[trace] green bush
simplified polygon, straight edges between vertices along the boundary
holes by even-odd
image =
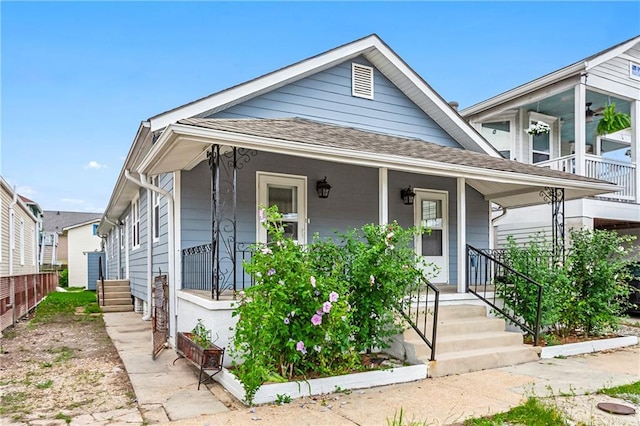
[[[413,251],[408,248],[411,231],[401,229],[397,224],[381,226],[366,225],[361,232],[354,231],[341,236],[340,246],[331,240],[321,241],[316,235],[312,244],[306,247],[284,236],[284,229],[276,206],[265,210],[260,209],[261,221],[269,236],[269,243],[256,245],[250,262],[245,264],[245,270],[253,276],[256,284],[240,294],[239,305],[233,315],[239,316],[231,350],[238,379],[242,382],[246,392],[247,402],[251,403],[256,391],[266,381],[283,381],[320,375],[344,374],[361,368],[359,352],[386,345],[390,334],[399,331],[392,311],[409,286],[415,285],[419,272]]]
[[[620,316],[627,307],[629,292],[629,268],[636,258],[629,245],[635,237],[620,235],[612,231],[583,229],[569,231],[571,244],[564,263],[553,261],[551,244],[542,235],[536,235],[523,247],[518,246],[513,239],[509,238],[507,248],[507,263],[515,270],[531,278],[543,286],[541,317],[541,329],[560,335],[575,334],[595,335],[617,329]],[[497,286],[496,291],[508,307],[531,328],[535,327],[536,299],[535,286],[528,285],[525,280],[511,273],[507,278],[508,286]]]
[[[68,287],[68,269],[63,269],[59,274],[58,285],[63,288],[64,288]]]

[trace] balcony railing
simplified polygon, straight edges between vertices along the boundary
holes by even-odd
[[[601,197],[628,200],[635,200],[636,189],[635,186],[635,179],[636,169],[635,164],[607,159],[601,157],[585,154],[585,171],[584,176],[611,182],[622,188],[620,191],[601,195]],[[537,163],[538,166],[576,174],[575,154]]]

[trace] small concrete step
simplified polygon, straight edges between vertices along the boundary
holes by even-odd
[[[122,292],[130,292],[130,285],[128,284],[121,284],[117,285],[105,285],[104,292],[106,294]],[[103,291],[102,290],[101,286],[97,286],[97,291],[98,289],[101,293]]]
[[[440,377],[444,376],[507,366],[536,361],[539,359],[540,348],[523,345],[516,346],[496,347],[479,349],[447,353],[436,353],[436,361],[429,361],[428,357],[420,358],[425,362],[429,362],[429,377]]]
[[[483,316],[477,316],[475,317],[467,317],[438,320],[437,331],[439,337],[460,334],[471,334],[480,332],[497,331],[504,331],[506,322],[503,319]],[[427,318],[427,326],[426,335],[430,336],[433,329],[433,323],[431,318]],[[424,325],[423,319],[419,319],[418,325]]]
[[[127,312],[132,311],[134,310],[134,306],[130,304],[131,305],[121,305],[105,306],[101,306],[101,308],[104,313],[115,312]]]
[[[130,298],[131,296],[131,292],[129,291],[120,291],[118,292],[105,292],[104,295],[104,299],[119,299]],[[98,293],[98,297],[102,297],[102,293]]]
[[[495,332],[485,332],[470,334],[462,334],[451,336],[439,337],[436,342],[436,353],[438,359],[443,354],[472,350],[490,348],[523,345],[523,337],[521,333],[502,331]],[[417,357],[429,357],[430,353],[429,347],[416,335],[410,339],[405,338],[405,342],[415,345],[415,353]]]
[[[106,298],[100,302],[102,305],[106,306],[123,305],[121,306],[128,305],[133,305],[132,301],[130,297],[127,297],[123,298]]]

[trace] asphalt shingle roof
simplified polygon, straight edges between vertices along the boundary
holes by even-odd
[[[182,124],[222,131],[328,147],[422,159],[443,163],[538,176],[596,183],[603,183],[603,181],[501,158],[457,148],[447,147],[421,140],[378,133],[299,118],[269,119],[218,119],[191,118],[177,121]]]
[[[88,222],[94,220],[98,220],[102,217],[102,213],[73,212],[65,211],[44,211],[43,224],[43,230],[46,232],[62,232],[64,228],[75,225]]]

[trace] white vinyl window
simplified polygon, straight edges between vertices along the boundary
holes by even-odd
[[[132,214],[131,212],[132,217],[131,224],[131,234],[132,248],[136,248],[140,246],[140,201],[137,197],[132,203]]]
[[[152,236],[154,241],[157,241],[159,239],[160,229],[160,194],[154,191],[151,191],[152,197]],[[151,180],[152,185],[159,186],[159,178],[156,174]]]
[[[119,231],[120,249],[124,249],[125,247],[125,227],[124,223],[123,223],[118,226]]]

